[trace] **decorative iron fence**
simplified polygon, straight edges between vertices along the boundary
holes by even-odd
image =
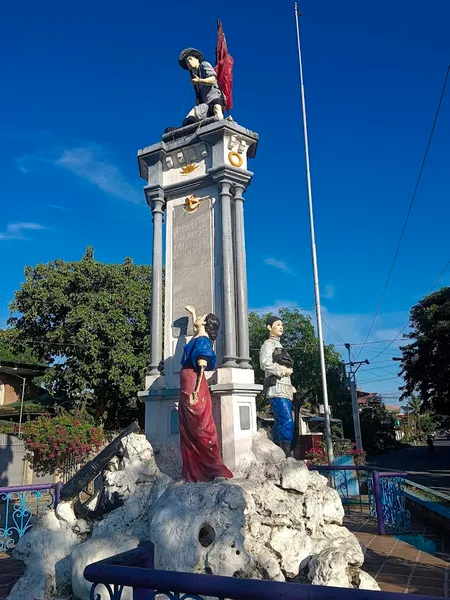
[[[59,503],[59,492],[61,484],[36,484],[30,485],[11,487],[0,487],[0,551],[4,552],[13,549],[19,540],[33,526],[33,517],[38,516],[45,508],[55,506]]]
[[[410,513],[406,508],[405,501],[404,484],[407,473],[394,471],[380,471],[374,467],[364,466],[335,466],[309,466],[310,470],[314,470],[326,476],[331,486],[339,493],[345,510],[347,514],[355,510],[370,517],[377,519],[379,535],[384,535],[388,533],[404,533],[410,529]]]
[[[255,580],[156,570],[152,568],[153,551],[151,544],[144,544],[137,549],[87,566],[83,576],[92,583],[90,600],[123,600],[127,599],[140,600],[203,600],[214,598],[218,600],[390,600],[404,600],[405,594],[342,588],[338,588],[279,582]],[[414,596],[414,600],[438,600],[429,596]]]

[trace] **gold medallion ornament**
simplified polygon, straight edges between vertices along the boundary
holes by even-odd
[[[190,174],[198,168],[198,164],[194,163],[190,164],[188,164],[181,168],[181,174],[186,175]]]
[[[236,152],[232,151],[228,153],[228,159],[231,165],[235,167],[241,167],[243,163],[243,159],[241,155]]]
[[[193,212],[198,209],[198,208],[200,204],[200,200],[198,199],[193,195],[192,195],[188,197],[187,197],[184,203],[184,205],[188,211],[189,212]]]

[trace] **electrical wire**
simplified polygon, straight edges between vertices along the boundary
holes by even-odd
[[[345,345],[344,341],[343,340],[332,328],[325,320],[322,316],[322,321],[326,326],[335,338],[340,342]]]
[[[383,354],[395,341],[399,339],[400,336],[409,325],[410,321],[409,319],[393,340],[381,351],[373,358],[377,358]],[[450,260],[449,260],[429,291],[426,295],[428,295],[432,293],[439,282],[447,270],[450,265]]]
[[[383,290],[365,340],[365,342],[360,349],[356,358],[360,355],[363,350],[373,328],[384,298],[394,267],[409,219],[414,203],[425,165],[437,121],[440,111],[450,71],[450,66],[449,64],[446,74],[440,97],[428,141],[420,169],[412,196],[400,235],[394,255]]]
[[[388,378],[375,378],[370,380],[362,381],[359,382],[359,385],[365,385],[369,383],[392,380],[398,380],[398,377],[390,377]]]

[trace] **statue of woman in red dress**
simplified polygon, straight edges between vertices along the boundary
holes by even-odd
[[[216,356],[213,349],[212,343],[216,338],[220,323],[217,316],[210,314],[197,317],[193,306],[187,306],[186,310],[192,314],[194,325],[194,336],[184,349],[181,363],[179,415],[180,429],[180,443],[183,467],[182,471],[183,479],[187,482],[211,481],[217,477],[232,478],[232,473],[224,464],[220,452],[216,427],[213,417],[211,396],[208,384],[204,374],[205,370],[214,370],[216,362]]]

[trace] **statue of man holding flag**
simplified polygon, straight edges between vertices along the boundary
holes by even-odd
[[[218,40],[216,50],[216,65],[215,69],[209,62],[204,60],[203,54],[195,48],[187,48],[180,53],[179,63],[182,68],[189,71],[191,76],[191,82],[194,87],[196,98],[196,106],[192,109],[184,120],[182,125],[186,126],[200,121],[208,117],[214,116],[220,119],[224,119],[224,110],[232,109],[232,77],[233,59],[228,52],[226,41],[220,20],[218,23]]]

